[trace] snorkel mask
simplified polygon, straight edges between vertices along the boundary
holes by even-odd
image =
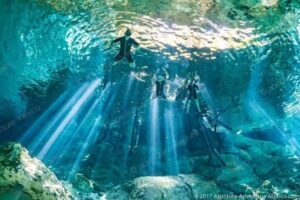
[[[125,34],[126,37],[130,37],[132,33],[130,29],[126,29]]]

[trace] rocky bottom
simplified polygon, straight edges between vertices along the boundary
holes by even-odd
[[[191,170],[191,174],[181,174],[177,176],[151,176],[139,177],[104,192],[100,192],[96,189],[91,187],[94,183],[78,174],[78,181],[74,183],[74,188],[69,184],[58,180],[54,173],[49,170],[42,162],[29,156],[28,151],[19,144],[13,143],[8,143],[0,148],[0,198],[3,199],[37,199],[58,199],[62,200],[66,199],[113,199],[175,199],[249,199],[299,199],[300,189],[300,159],[287,147],[283,147],[269,142],[253,140],[242,136],[235,136],[231,135],[229,139],[232,141],[232,148],[220,154],[222,158],[226,163],[226,167],[215,166],[208,162],[208,155],[193,157],[189,159]]]

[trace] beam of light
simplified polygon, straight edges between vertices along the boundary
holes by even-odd
[[[111,111],[112,113],[112,108],[115,104],[115,101],[118,96],[118,95],[122,89],[122,84],[119,84],[113,91],[112,89],[112,93],[108,103],[105,107],[102,114],[104,118],[109,119],[110,115]],[[101,164],[101,162],[97,162],[102,159],[104,152],[104,150],[109,150],[107,149],[101,148],[99,154],[98,152],[97,160],[96,164],[92,173],[92,177],[97,173],[98,163]],[[121,120],[122,122],[123,117],[127,115],[126,112],[124,116],[121,113],[120,118],[114,119],[110,119],[109,123],[110,125],[119,124]],[[123,162],[121,163],[125,165],[126,164],[125,162],[128,156],[128,154],[124,152],[124,157],[121,158]],[[106,138],[106,140],[108,140],[112,139],[110,133]],[[105,154],[113,155],[115,153],[111,152],[105,152]],[[99,132],[100,134],[104,132],[102,131],[105,130],[101,128]],[[126,96],[123,96],[122,101],[125,101]],[[125,143],[126,143],[127,140],[130,137],[127,135]],[[132,98],[132,95],[129,97]],[[128,113],[128,108],[127,111]],[[126,130],[121,130],[124,131]]]
[[[129,110],[129,103],[131,103],[139,94],[138,92],[139,86],[138,82],[137,84],[132,74],[135,72],[131,72],[131,73],[127,78],[127,82],[126,87],[125,87],[121,89],[125,89],[125,94],[121,97],[121,101],[122,103],[120,109],[120,110],[123,114],[124,111],[126,116],[129,111],[133,114],[130,116],[126,117],[126,123],[123,124],[124,128],[123,127],[123,132],[124,136],[122,141],[123,147],[125,147],[123,155],[119,157],[120,161],[120,168],[125,170],[127,169],[128,159],[130,151],[131,140],[133,131],[135,127],[135,115],[137,107],[133,107],[135,108]]]
[[[103,101],[100,102],[100,104],[101,112],[99,111],[101,114],[101,118],[102,118],[104,123],[105,123],[104,121],[111,123],[118,123],[113,121],[116,121],[114,120],[107,121],[110,119],[110,114],[112,111],[113,104],[114,106],[116,102],[115,102],[117,95],[119,92],[119,87],[115,88],[109,87],[109,91],[105,92],[104,93]],[[96,154],[98,154],[97,159],[95,165],[96,167],[92,170],[91,175],[92,178],[93,176],[95,172],[96,174],[98,169],[96,169],[99,164],[101,164],[102,160],[103,152],[101,151]],[[103,132],[103,126],[100,126],[98,132],[97,136],[101,135]],[[106,136],[109,137],[109,136],[110,135]],[[72,178],[71,175],[70,178]],[[103,124],[102,122],[101,125]],[[109,155],[111,155],[110,153]],[[78,171],[78,168],[77,169]]]
[[[269,106],[258,94],[257,90],[259,85],[261,81],[260,75],[262,70],[262,66],[261,62],[266,58],[267,58],[268,54],[265,55],[261,56],[260,57],[259,55],[260,59],[254,63],[255,67],[255,69],[253,72],[251,77],[247,95],[247,99],[248,103],[246,104],[248,107],[248,112],[250,116],[253,120],[264,120],[268,121],[271,125],[272,128],[273,126],[284,140],[284,144],[285,143],[289,144],[291,148],[295,148],[299,153],[299,145],[293,139],[288,136],[284,130],[280,127],[279,126],[277,122],[276,117],[271,117],[267,109]],[[276,114],[275,112],[273,115]]]
[[[53,160],[52,165],[55,166],[59,166],[67,158],[72,165],[70,174],[68,179],[71,180],[74,176],[80,166],[80,162],[82,161],[85,156],[88,149],[94,142],[98,135],[99,129],[102,125],[101,119],[103,118],[102,111],[106,101],[109,94],[110,85],[107,85],[105,89],[101,93],[100,97],[98,97],[88,109],[89,109],[79,124],[75,131],[68,135],[63,135],[64,141],[57,141],[53,148],[57,154],[62,154],[58,158]],[[70,151],[75,154],[69,154]],[[77,144],[81,144],[82,141],[83,146]],[[47,156],[50,154],[48,152]]]
[[[103,101],[104,102],[105,102],[107,98],[108,94],[108,90],[110,89],[110,84],[106,86],[106,87],[101,93],[100,97],[97,98],[92,105],[88,110],[85,115],[84,117],[79,124],[72,134],[71,138],[66,139],[66,143],[65,143],[60,147],[67,149],[74,144],[74,142],[75,136],[79,136],[79,132],[82,131],[82,130],[86,124],[90,122],[92,117],[93,117],[93,113],[95,113],[95,110],[98,105],[99,107],[99,101],[102,108]],[[59,163],[59,161],[56,162]],[[89,126],[91,125],[86,125]]]
[[[114,155],[114,152],[117,147],[109,148],[105,148],[104,145],[108,144],[110,140],[111,141],[116,139],[114,135],[114,139],[111,134],[108,134],[103,143],[102,142],[103,147],[99,147],[98,154],[95,164],[92,171],[91,176],[93,178],[98,176],[98,169],[102,167],[101,166],[103,163],[103,158],[105,158],[107,154],[108,155]],[[125,123],[127,125],[125,130],[122,131],[125,132],[125,140],[123,141],[123,145],[128,145],[128,152],[127,149],[124,150],[122,156],[117,155],[120,164],[120,168],[128,171],[127,166],[128,162],[129,150],[131,140],[131,135],[133,131],[134,125],[134,117],[129,119],[130,120]],[[139,92],[139,84],[134,84],[134,87],[130,86],[130,81],[128,81],[127,90],[131,95],[129,97],[129,94],[122,97],[122,102],[126,101],[127,98],[131,99],[135,99],[139,95],[138,90]],[[106,109],[105,113],[107,113],[111,112],[111,107],[115,104],[114,100],[117,93],[119,92],[116,90],[114,90],[114,98],[110,99],[110,103],[107,107],[106,105]],[[121,110],[122,110],[126,111],[125,116],[128,111],[128,106],[127,106],[123,104],[121,108]],[[116,120],[112,119],[110,124],[114,124]],[[100,135],[103,131],[101,128],[100,133]],[[120,119],[116,122],[119,123]],[[134,112],[129,112],[132,113],[136,113]],[[104,130],[107,131],[111,131],[109,130]],[[122,114],[120,117],[122,118]],[[112,158],[110,159],[114,159],[116,158]]]
[[[101,91],[100,97],[97,97],[90,106],[86,108],[87,112],[83,113],[80,113],[80,115],[84,115],[82,119],[78,119],[78,125],[77,123],[73,131],[67,128],[66,132],[68,132],[68,134],[62,134],[60,138],[61,138],[61,141],[57,141],[58,145],[54,148],[55,152],[51,155],[47,154],[48,155],[46,156],[51,158],[53,154],[56,155],[61,155],[59,156],[55,156],[59,158],[57,159],[52,159],[52,165],[56,165],[57,166],[60,162],[60,157],[63,158],[63,155],[67,153],[67,151],[73,151],[75,145],[77,141],[74,141],[75,139],[80,140],[84,137],[83,134],[78,133],[82,132],[85,127],[89,127],[92,126],[91,122],[95,116],[97,106],[102,108],[102,104],[106,101],[108,95],[108,91],[110,88],[110,84],[108,84],[102,92]]]
[[[126,165],[125,161],[127,160],[128,154],[129,151],[123,152],[124,157],[120,157],[113,152],[120,148],[119,147],[118,145],[111,146],[110,142],[116,139],[116,135],[110,134],[113,132],[110,130],[100,128],[99,134],[105,134],[104,131],[110,131],[104,141],[100,144],[97,157],[95,164],[91,173],[91,177],[92,179],[98,176],[99,176],[99,167],[100,169],[103,164],[105,165],[105,159],[107,159],[107,155],[114,155],[116,156],[109,159],[114,161],[115,157],[118,157],[118,161],[120,164],[120,168],[125,170]],[[111,104],[111,106],[108,106],[105,112],[107,116],[110,111],[111,113],[111,107],[115,104]],[[111,123],[111,124],[120,123],[113,119]],[[108,149],[107,147],[108,144]]]
[[[150,120],[150,127],[149,146],[149,174],[152,175],[157,175],[158,171],[157,173],[156,167],[158,167],[161,163],[160,159],[161,159],[158,153],[161,152],[160,134],[159,105],[158,99],[156,98],[150,102],[150,115],[151,113]]]
[[[203,84],[203,86],[201,90],[200,91],[202,97],[207,105],[210,105],[208,106],[214,108],[214,102],[212,96],[209,91],[205,84]]]
[[[300,155],[300,145],[297,139],[299,137],[300,121],[300,116],[293,116],[295,117],[288,118],[286,121],[286,127],[285,127],[289,132],[290,130],[291,135],[293,136],[290,141],[298,155]]]
[[[66,152],[66,150],[70,150],[77,141],[74,141],[76,137],[76,139],[83,137],[79,134],[80,130],[81,132],[84,124],[85,125],[92,115],[93,112],[101,99],[101,97],[95,100],[88,110],[81,122],[76,126],[75,126],[74,130],[67,128],[66,132],[68,132],[68,135],[66,134],[61,135],[60,140],[61,141],[56,141],[56,145],[51,148],[47,154],[47,157],[51,159],[52,158],[51,166],[52,165],[57,165],[60,161],[60,160]],[[52,159],[55,155],[58,159]],[[49,159],[44,159],[47,160]]]
[[[168,174],[171,175],[178,175],[179,173],[179,169],[177,153],[176,134],[177,136],[176,131],[175,124],[177,124],[177,121],[174,116],[174,111],[172,105],[169,105],[164,116],[164,124],[166,136],[165,142],[166,144],[166,154],[168,170]]]
[[[277,124],[276,119],[273,119],[259,103],[255,101],[253,101],[249,103],[250,108],[251,106],[252,111],[254,111],[261,119],[266,120],[271,124],[271,127],[274,127],[284,140],[284,142],[289,144],[292,148],[299,147],[293,138],[289,138],[289,137],[283,129]],[[299,148],[297,148],[298,153],[299,152]]]
[[[133,101],[133,100],[138,98],[139,93],[140,89],[139,86],[141,86],[137,83],[133,81],[136,80],[131,76],[130,75],[128,82],[126,93],[126,94],[123,98],[123,102],[124,102],[122,106],[122,110],[128,110],[128,102]],[[134,129],[137,128],[135,122],[137,116],[136,115],[138,107],[136,105],[132,110],[131,108],[132,117],[129,118],[127,123],[126,124],[126,130],[124,130],[126,134],[125,135],[124,141],[122,141],[124,145],[127,145],[130,149],[131,147],[131,140],[133,136]],[[130,151],[131,150],[129,150],[124,153],[121,159],[122,159],[122,166],[125,171],[127,169],[128,159]]]
[[[62,106],[62,107],[52,118],[49,122],[44,125],[43,130],[42,128],[39,132],[39,135],[35,138],[31,144],[30,143],[29,150],[32,152],[36,152],[37,150],[39,154],[39,147],[43,144],[42,141],[44,141],[48,139],[47,137],[51,136],[52,133],[55,128],[58,124],[59,122],[63,120],[63,118],[66,114],[80,97],[84,92],[88,86],[86,83],[84,86],[80,87],[80,88],[71,98],[66,104]]]
[[[91,95],[99,84],[100,82],[100,80],[98,79],[94,81],[93,81],[89,87],[87,89],[82,96],[75,104],[67,115],[56,129],[46,144],[42,149],[38,155],[38,158],[42,159],[47,153],[51,146],[52,146],[56,139],[59,135],[64,129],[72,119],[79,110],[83,104],[83,103],[87,101],[87,100]]]
[[[186,130],[183,114],[181,109],[181,107],[179,111],[177,107],[177,110],[173,110],[174,116],[175,121],[172,123],[175,123],[176,127],[176,135],[175,133],[176,139],[176,145],[178,156],[178,160],[181,160],[180,165],[181,167],[178,167],[179,173],[182,166],[182,168],[186,169],[190,169],[190,163],[187,158],[186,160],[185,158],[190,156],[187,149],[188,142],[186,136],[191,133],[188,133],[186,132],[187,128]]]
[[[43,126],[40,130],[36,130],[31,128],[26,132],[24,136],[32,134],[36,131],[38,132],[37,136],[33,139],[32,138],[28,147],[29,151],[33,153],[37,151],[37,150],[40,144],[41,146],[42,141],[46,139],[47,136],[51,133],[52,129],[56,126],[58,122],[62,120],[62,118],[65,114],[83,93],[84,91],[88,86],[87,84],[82,85],[79,89],[67,102],[58,112],[55,116],[54,119],[51,115],[57,110],[51,110],[51,111],[47,117],[47,119],[52,117],[51,121],[47,123],[48,122],[43,122],[46,124],[39,124],[38,126],[39,121],[36,126],[39,127]],[[59,101],[54,103],[54,105],[58,105],[59,102],[60,104],[60,99]]]
[[[22,136],[19,140],[21,142],[19,143],[24,143],[26,144],[30,137],[30,139],[32,139],[33,135],[37,133],[39,128],[45,124],[50,115],[56,110],[57,110],[60,105],[65,101],[69,94],[68,92],[65,92],[47,109],[34,123]]]
[[[125,141],[122,141],[124,145],[127,145],[130,149],[131,145],[131,139],[133,136],[133,131],[135,127],[136,129],[135,118],[138,116],[135,116],[136,111],[132,111],[132,113],[134,113],[127,122],[126,124],[127,124],[125,131]],[[121,166],[123,169],[127,169],[128,160],[129,154],[129,150],[124,152],[122,157],[120,158],[122,162],[121,161]],[[138,109],[136,108],[132,109],[134,110]]]
[[[85,155],[87,151],[87,150],[91,144],[95,142],[95,140],[97,137],[98,129],[100,125],[101,117],[101,115],[99,115],[94,121],[93,125],[90,129],[83,143],[83,145],[81,145],[81,148],[76,159],[70,172],[70,174],[68,178],[68,181],[71,181],[73,178],[75,173],[76,173],[80,166],[80,163]]]
[[[132,89],[132,85],[133,87],[134,80],[133,76],[129,75],[131,76],[127,76],[130,78],[128,78],[126,90],[124,94],[124,100],[123,98],[122,108],[126,107],[128,102],[130,92]]]

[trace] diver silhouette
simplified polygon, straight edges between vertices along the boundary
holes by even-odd
[[[193,101],[196,106],[199,113],[201,113],[201,111],[198,98],[198,94],[197,94],[200,89],[196,82],[195,77],[191,79],[187,85],[188,94],[187,99],[186,112],[189,113],[191,104]]]
[[[167,81],[169,77],[169,75],[167,71],[164,66],[162,69],[158,70],[158,72],[153,76],[152,80],[152,84],[155,85],[155,93],[153,97],[155,100],[155,98],[159,98],[166,99],[167,97],[165,93],[165,88]]]
[[[123,37],[120,37],[112,41],[111,44],[110,49],[115,43],[119,42],[120,44],[120,48],[119,53],[115,56],[114,60],[117,62],[121,61],[124,58],[126,58],[129,63],[130,67],[135,68],[136,66],[131,50],[133,45],[137,47],[136,49],[137,51],[140,47],[140,45],[135,39],[131,38],[131,35],[132,33],[130,29],[127,29],[125,32]]]

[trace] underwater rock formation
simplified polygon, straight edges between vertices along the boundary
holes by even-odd
[[[168,1],[134,0],[4,0],[0,2],[0,88],[0,143],[25,138],[23,144],[28,143],[30,154],[40,156],[45,165],[35,159],[30,158],[27,151],[17,144],[10,144],[0,148],[0,199],[16,194],[29,199],[68,199],[70,193],[78,199],[91,199],[90,194],[96,198],[106,192],[106,199],[191,199],[198,198],[213,199],[204,195],[229,194],[287,195],[299,194],[300,186],[299,159],[287,148],[270,143],[229,135],[224,145],[232,142],[232,147],[219,152],[227,167],[217,167],[208,162],[208,146],[201,135],[194,136],[192,128],[199,132],[199,115],[194,116],[181,112],[185,105],[174,100],[180,86],[184,86],[194,73],[201,77],[201,104],[220,116],[233,130],[241,130],[245,133],[259,130],[261,134],[270,133],[266,139],[283,137],[283,143],[299,149],[299,121],[289,121],[286,117],[299,116],[300,90],[300,51],[299,0],[172,0]],[[132,28],[133,35],[140,43],[142,48],[135,54],[137,69],[130,69],[126,63],[112,64],[116,48],[108,49],[111,40],[123,33],[123,28]],[[170,87],[169,100],[152,100],[149,94],[155,88],[151,79],[164,66],[168,66]],[[83,88],[96,78],[104,84],[90,93]],[[60,183],[55,176],[62,180],[66,180],[76,191]],[[96,139],[103,136],[107,140],[100,142]],[[50,166],[55,175],[44,166]],[[227,105],[232,107],[225,113]],[[269,127],[275,127],[277,134]],[[157,177],[144,177],[151,174]]]
[[[193,170],[191,174],[174,176],[146,177],[140,177],[123,185],[114,188],[105,194],[104,198],[109,199],[190,199],[199,199],[203,198],[212,199],[216,199],[223,196],[217,195],[250,195],[254,199],[259,199],[269,195],[277,198],[286,197],[290,199],[298,199],[300,175],[299,169],[300,165],[300,159],[287,147],[283,147],[269,142],[253,140],[242,136],[228,136],[232,142],[233,147],[229,149],[221,154],[226,163],[226,167],[221,168],[215,167],[207,162],[207,156],[194,157],[190,159]]]
[[[168,199],[192,199],[192,194],[189,187],[178,177],[172,177],[167,176],[163,177],[142,177],[138,178],[127,184],[115,188],[106,194],[105,198],[110,199]]]
[[[291,195],[299,194],[299,190],[296,186],[299,181],[299,158],[287,147],[280,146],[270,142],[253,140],[242,136],[238,137],[229,135],[228,138],[232,143],[233,148],[227,152],[222,154],[222,158],[225,160],[227,167],[218,169],[207,165],[205,156],[203,157],[193,158],[193,173],[197,173],[206,178],[206,180],[213,180],[221,188],[236,194],[250,194],[259,193],[266,190],[268,187],[266,194]],[[290,177],[293,181],[289,183],[286,181],[286,177]]]
[[[226,163],[226,167],[217,167],[208,162],[208,156],[199,153],[189,159],[191,170],[177,176],[144,176],[136,178],[122,185],[115,187],[104,194],[101,198],[106,200],[121,199],[181,199],[179,200],[207,198],[213,199],[227,197],[236,197],[233,195],[248,195],[253,196],[253,199],[259,199],[269,195],[277,198],[286,196],[289,199],[298,199],[300,176],[300,160],[289,147],[280,146],[271,142],[254,140],[243,136],[227,135],[227,140],[232,143],[220,152],[222,158]],[[40,161],[29,156],[28,151],[19,144],[15,143],[8,143],[0,148],[0,198],[5,198],[5,194],[11,198],[13,194],[23,195],[21,199],[64,199],[71,199],[71,194],[76,199],[99,199],[98,195],[102,193],[91,186],[92,182],[81,174],[77,174],[76,179],[77,186],[75,190],[68,188],[58,181],[55,175]],[[182,160],[179,160],[180,169],[184,170],[181,164]]]
[[[15,193],[16,189],[21,195],[15,198],[18,199],[22,194],[26,199],[41,200],[54,200],[61,199],[66,200],[70,199],[70,194],[67,190],[57,178],[42,162],[35,158],[31,158],[28,153],[28,151],[19,144],[15,143],[8,143],[0,148],[0,199],[6,199],[7,194],[11,200],[11,197],[10,193]]]

